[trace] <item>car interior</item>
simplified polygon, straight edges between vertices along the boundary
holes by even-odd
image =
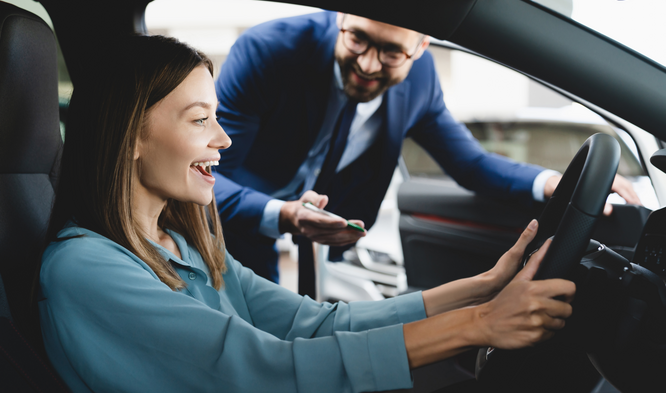
[[[40,18],[6,3],[0,3],[0,102],[1,120],[0,131],[0,250],[4,256],[0,268],[1,281],[0,292],[0,338],[2,352],[0,370],[3,385],[15,391],[66,391],[54,371],[50,369],[39,340],[40,334],[36,311],[31,305],[36,266],[43,244],[54,193],[55,174],[62,145],[59,129],[56,54],[55,40],[52,31]],[[27,378],[16,378],[24,374]]]
[[[528,207],[483,197],[458,187],[416,179],[405,180],[398,193],[399,227],[409,290],[422,289],[485,271],[513,244],[532,217],[543,223],[527,254],[539,247],[548,237],[555,237],[538,278],[568,277],[578,285],[574,313],[565,330],[546,343],[525,350],[511,351],[482,348],[421,374],[423,379],[435,379],[435,384],[415,378],[415,391],[432,391],[460,381],[460,375],[477,379],[485,391],[535,391],[601,392],[602,381],[610,392],[646,392],[663,390],[660,375],[666,364],[666,260],[661,259],[666,241],[666,212],[633,205],[615,205],[613,216],[599,217],[620,159],[620,144],[608,134],[594,134],[581,147],[549,202]],[[59,122],[65,117],[58,99],[58,68],[56,50],[59,44],[73,84],[96,69],[90,62],[95,51],[105,50],[96,42],[129,33],[146,33],[145,10],[150,0],[40,0],[53,22],[54,31],[39,17],[12,4],[0,2],[0,254],[0,390],[23,392],[67,391],[44,352],[35,305],[39,297],[35,280],[57,179],[57,167],[62,144]],[[453,0],[442,2],[387,3],[374,0],[352,3],[315,0],[299,0],[290,3],[352,13],[419,31],[515,70],[594,111],[617,129],[650,133],[652,139],[641,144],[640,165],[651,178],[662,206],[666,196],[666,150],[660,141],[666,138],[666,69],[658,63],[536,2],[527,0]],[[453,363],[458,376],[444,376]],[[439,263],[445,254],[448,263]]]

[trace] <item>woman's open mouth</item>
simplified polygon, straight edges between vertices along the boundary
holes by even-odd
[[[190,168],[196,172],[207,182],[213,184],[215,183],[215,178],[206,170],[207,166],[209,168],[213,166],[219,165],[219,161],[206,161],[204,162],[196,162],[191,164]]]

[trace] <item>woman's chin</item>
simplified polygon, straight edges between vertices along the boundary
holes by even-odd
[[[211,203],[212,199],[212,198],[209,194],[208,198],[197,198],[197,200],[193,200],[192,203],[194,203],[200,206],[207,206]]]
[[[211,190],[209,189],[207,193],[203,193],[199,195],[194,195],[180,196],[172,197],[173,200],[176,200],[182,203],[192,203],[196,204],[200,206],[207,206],[212,202],[213,198]]]

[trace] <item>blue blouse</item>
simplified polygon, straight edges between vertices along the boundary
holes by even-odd
[[[182,259],[156,244],[188,286],[177,293],[160,281],[150,267],[126,249],[101,235],[73,225],[60,231],[59,237],[84,236],[50,244],[45,253],[39,281],[44,299],[40,303],[41,324],[48,356],[64,381],[75,392],[357,392],[410,388],[412,384],[401,324],[425,318],[422,294],[414,293],[377,302],[321,303],[294,293],[258,276],[226,254],[227,269],[222,290],[212,288],[208,269],[198,251],[177,233],[169,232],[180,249]]]

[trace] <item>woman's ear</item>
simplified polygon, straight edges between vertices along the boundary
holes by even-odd
[[[142,146],[141,138],[138,138],[134,151],[133,158],[134,161],[138,160],[141,154]]]

